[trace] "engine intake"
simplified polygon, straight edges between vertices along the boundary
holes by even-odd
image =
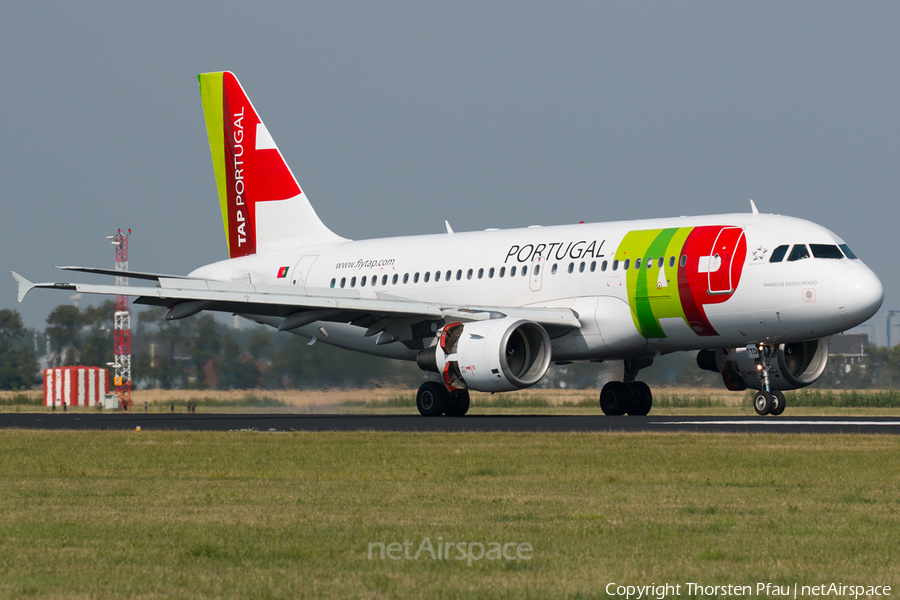
[[[458,389],[466,389],[489,392],[509,391],[534,385],[547,373],[551,358],[551,348],[549,336],[540,324],[527,320],[507,317],[491,320],[448,324],[440,332],[439,343],[418,353],[417,363],[421,369],[441,373],[446,387],[451,391]]]

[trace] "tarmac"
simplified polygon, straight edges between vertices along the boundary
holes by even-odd
[[[425,417],[413,415],[249,414],[149,414],[135,413],[0,413],[0,429],[9,428],[55,430],[136,430],[139,426],[142,431],[254,431],[269,432],[324,431],[433,432],[646,432],[783,433],[900,434],[900,417],[743,417],[683,416],[612,417],[600,415],[473,415],[462,417]]]

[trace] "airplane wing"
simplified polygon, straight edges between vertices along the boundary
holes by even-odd
[[[156,280],[157,286],[125,286],[72,283],[33,283],[17,273],[11,272],[18,285],[18,301],[22,302],[26,294],[33,288],[61,289],[86,294],[137,296],[135,303],[170,307],[167,320],[184,318],[205,310],[280,318],[279,331],[290,330],[318,321],[349,322],[369,329],[371,336],[384,330],[392,319],[473,321],[507,317],[525,318],[550,328],[567,330],[582,327],[577,314],[569,308],[466,306],[417,301],[385,294],[362,298],[358,290],[303,288],[279,285],[264,285],[232,281],[217,281],[141,273],[141,279]],[[135,273],[73,267],[66,270],[137,277]]]

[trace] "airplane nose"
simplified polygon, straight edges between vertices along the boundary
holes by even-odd
[[[878,277],[868,268],[864,266],[856,266],[841,274],[836,278],[835,294],[838,311],[845,320],[852,322],[852,327],[864,322],[873,316],[881,306],[884,298],[883,287]]]

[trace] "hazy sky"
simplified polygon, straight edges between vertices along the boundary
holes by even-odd
[[[593,2],[301,3],[196,2],[84,3],[7,3],[0,15],[2,229],[0,271],[16,270],[34,281],[80,279],[52,268],[56,263],[112,267],[114,254],[105,236],[131,226],[131,269],[182,274],[227,255],[196,77],[199,71],[234,70],[324,222],[342,236],[356,238],[441,232],[446,218],[456,231],[691,214],[746,212],[752,197],[762,211],[808,218],[836,231],[879,274],[886,288],[885,308],[875,319],[883,342],[884,310],[900,307],[894,248],[900,219],[900,83],[896,65],[900,50],[900,4],[807,2],[700,3]],[[13,278],[4,275],[0,307],[20,309],[28,326],[43,328],[48,311],[69,295],[37,290],[18,306]]]

